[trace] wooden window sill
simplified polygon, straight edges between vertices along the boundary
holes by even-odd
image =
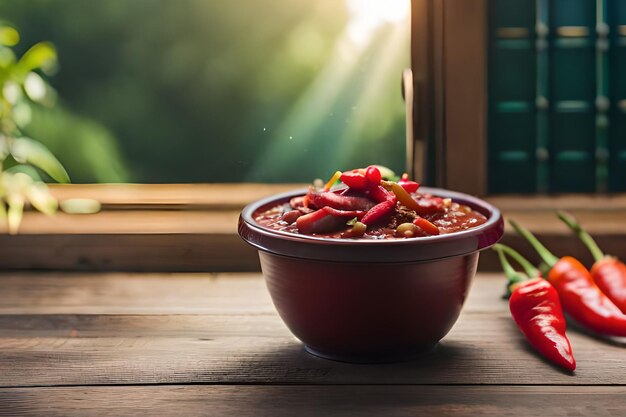
[[[172,185],[106,184],[102,185],[55,185],[50,188],[58,198],[97,198],[102,204],[102,212],[92,215],[71,215],[60,213],[50,218],[35,212],[26,212],[19,236],[8,236],[5,229],[0,229],[0,269],[120,270],[125,271],[254,271],[259,269],[257,253],[237,236],[237,218],[242,207],[249,202],[268,195],[303,187],[303,184],[190,184]],[[589,261],[590,256],[553,214],[556,209],[566,210],[575,215],[595,237],[606,252],[626,258],[626,195],[604,196],[588,195],[540,196],[511,196],[492,196],[487,199],[501,209],[506,218],[514,218],[535,232],[557,254],[570,254]],[[527,244],[508,230],[503,241],[520,249],[533,260],[537,260]],[[497,270],[497,260],[489,250],[481,256],[480,269]]]

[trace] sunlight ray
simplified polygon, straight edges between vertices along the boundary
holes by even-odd
[[[404,53],[409,52],[395,46],[405,44],[402,40],[408,36],[408,24],[399,24],[398,21],[407,22],[409,9],[407,0],[393,0],[392,9],[381,13],[381,7],[389,3],[378,0],[359,1],[347,0],[348,11],[351,17],[344,31],[337,40],[328,62],[308,88],[303,92],[286,118],[276,129],[271,143],[258,155],[248,177],[248,181],[263,181],[276,176],[288,177],[295,169],[303,169],[303,161],[309,160],[312,144],[317,149],[338,146],[342,151],[325,159],[325,165],[337,165],[343,157],[349,156],[348,146],[353,146],[363,129],[369,125],[367,119],[376,113],[378,95],[389,87],[389,79],[398,80],[401,68],[394,75],[394,70]],[[346,105],[356,112],[344,116],[345,120],[339,120],[339,113],[333,121],[334,109],[345,112]],[[320,129],[328,130],[328,125],[333,124],[338,132],[335,138],[325,137]],[[371,57],[372,63],[364,61],[364,56]],[[382,39],[374,37],[386,34]],[[346,103],[347,98],[352,104]]]
[[[409,29],[408,25],[393,25],[383,45],[378,50],[377,54],[379,58],[371,72],[371,76],[366,88],[362,90],[356,101],[358,103],[357,110],[352,121],[343,132],[338,141],[339,145],[336,157],[340,160],[345,160],[354,155],[354,147],[358,142],[362,146],[367,146],[366,140],[385,140],[389,138],[372,135],[364,135],[365,132],[373,129],[383,135],[388,128],[388,120],[380,120],[380,106],[378,98],[390,87],[396,86],[399,92],[400,77],[397,65],[407,53],[403,49],[386,46],[402,44],[402,40],[408,36]],[[401,100],[400,93],[397,100]],[[385,113],[386,119],[390,117]]]

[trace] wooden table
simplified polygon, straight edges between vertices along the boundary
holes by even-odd
[[[411,362],[375,365],[356,365],[323,360],[307,354],[278,318],[259,274],[55,273],[0,273],[0,414],[60,416],[87,415],[173,415],[250,416],[367,415],[378,416],[451,415],[626,416],[626,346],[595,339],[574,328],[569,333],[579,365],[575,375],[568,375],[535,356],[509,317],[506,301],[501,299],[504,281],[500,274],[479,274],[458,323],[435,351]]]

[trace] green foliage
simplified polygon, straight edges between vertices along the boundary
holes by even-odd
[[[401,33],[383,27],[350,64],[345,58],[359,46],[344,42],[349,18],[343,0],[251,0],[234,2],[229,0],[110,0],[88,1],[33,0],[0,3],[0,14],[25,29],[21,45],[51,39],[62,58],[62,69],[51,81],[63,100],[63,109],[81,120],[96,120],[110,132],[104,136],[117,139],[120,156],[108,140],[101,140],[112,153],[99,159],[132,161],[132,171],[121,170],[107,176],[101,161],[96,175],[73,165],[85,155],[68,151],[61,140],[46,137],[44,142],[64,161],[75,182],[104,178],[148,182],[297,181],[328,175],[336,169],[380,163],[400,171],[403,163],[403,108],[399,90],[400,70],[408,64],[408,27]],[[52,118],[38,117],[34,116],[28,131],[33,136],[54,130]]]
[[[19,117],[27,113],[31,102],[46,103],[49,96],[49,86],[34,70],[47,70],[53,67],[56,60],[56,51],[50,43],[37,43],[18,59],[10,48],[19,42],[19,34],[14,28],[0,25],[0,92],[0,218],[7,218],[9,233],[16,233],[21,222],[24,206],[27,201],[36,209],[50,216],[56,211],[58,204],[55,198],[50,195],[46,186],[42,181],[36,168],[42,171],[58,182],[69,182],[69,177],[61,164],[45,146],[29,138],[23,136],[18,121],[27,122],[26,117]],[[7,165],[14,165],[6,170]]]
[[[34,104],[31,108],[31,123],[23,129],[29,136],[36,138],[55,154],[63,158],[64,165],[71,174],[75,183],[77,177],[81,182],[96,183],[126,182],[130,177],[128,170],[122,160],[115,138],[110,131],[97,122],[71,113],[64,106],[60,105],[50,108]]]
[[[64,167],[49,149],[45,145],[26,136],[27,129],[36,135],[48,136],[60,133],[59,129],[63,129],[64,143],[70,143],[68,132],[81,139],[81,135],[76,136],[75,128],[80,127],[89,132],[97,132],[101,135],[88,135],[92,143],[90,150],[100,147],[104,155],[114,153],[114,149],[107,149],[106,145],[111,142],[104,132],[99,132],[86,122],[77,121],[70,115],[59,109],[51,109],[56,100],[56,93],[38,72],[48,73],[56,69],[56,50],[50,42],[39,42],[27,50],[19,59],[11,48],[19,42],[20,36],[16,29],[6,25],[0,27],[0,220],[6,219],[9,233],[17,233],[26,203],[48,216],[54,214],[58,208],[58,201],[51,195],[41,175],[61,183],[67,183],[71,180]],[[75,212],[92,212],[97,202],[91,201],[78,201],[65,204]],[[97,160],[93,155],[89,156],[77,146],[70,145],[78,156],[88,156],[81,160],[97,166]],[[42,121],[52,116],[54,122],[41,132]],[[33,114],[37,123],[32,128]]]
[[[49,150],[42,144],[26,137],[21,137],[11,139],[11,154],[17,163],[24,164],[28,164],[37,167],[46,173],[57,182],[64,183],[71,182],[65,169]]]
[[[17,30],[9,26],[0,27],[0,45],[7,46],[14,46],[18,43],[20,39],[19,34]]]

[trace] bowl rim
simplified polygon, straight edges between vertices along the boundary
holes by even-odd
[[[474,228],[442,235],[397,239],[346,239],[304,235],[272,229],[258,224],[253,218],[254,213],[265,206],[270,207],[307,192],[306,188],[288,191],[257,200],[245,206],[240,215],[238,229],[239,235],[248,243],[262,250],[280,255],[320,260],[350,261],[349,257],[331,253],[335,250],[356,249],[356,253],[373,256],[367,261],[374,262],[405,261],[424,261],[468,254],[488,247],[500,240],[504,231],[504,225],[502,215],[499,209],[482,199],[463,193],[440,188],[420,187],[420,191],[444,198],[451,198],[456,202],[467,205],[487,216],[487,222]],[[410,254],[411,249],[437,247],[441,253],[437,256],[430,250]],[[382,255],[391,255],[390,250],[405,249],[403,255],[391,256],[381,260]]]

